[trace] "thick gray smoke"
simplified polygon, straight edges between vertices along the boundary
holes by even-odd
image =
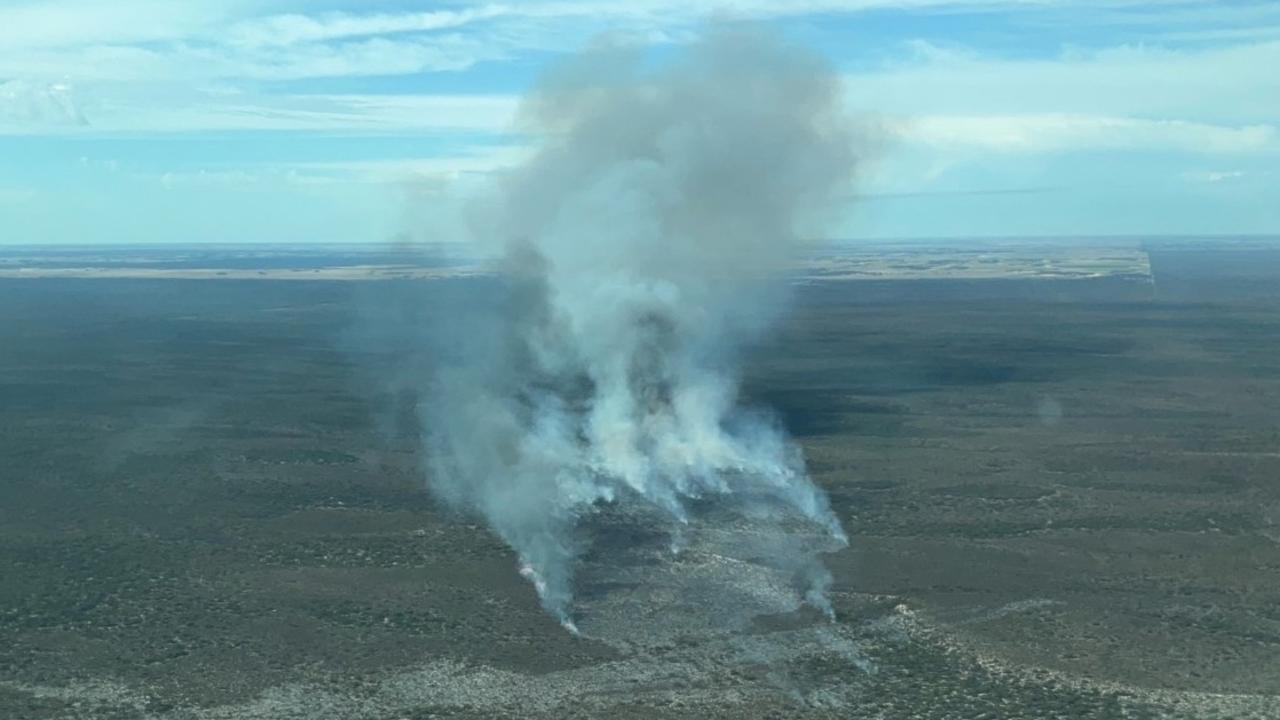
[[[693,520],[693,501],[750,515],[789,518],[845,540],[823,493],[807,478],[799,450],[770,418],[738,407],[738,352],[772,323],[786,295],[785,275],[801,240],[850,181],[855,163],[855,125],[841,113],[838,80],[822,62],[790,47],[750,34],[723,31],[683,50],[677,59],[656,65],[626,50],[598,49],[559,69],[525,103],[524,118],[540,145],[528,161],[505,176],[480,214],[484,237],[500,246],[503,297],[491,309],[463,320],[462,350],[439,370],[424,406],[433,489],[454,505],[479,513],[520,556],[521,572],[533,582],[546,608],[570,628],[577,523],[602,507],[635,507],[667,519],[675,537]],[[812,587],[808,599],[822,605],[821,587]]]

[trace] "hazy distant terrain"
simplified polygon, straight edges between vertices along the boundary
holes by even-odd
[[[225,245],[221,246],[152,246],[40,248],[34,247],[0,247],[0,278],[213,279],[318,280],[424,279],[472,275],[481,270],[479,260],[458,255],[443,245],[394,250],[353,246],[279,246]]]
[[[488,718],[496,717],[1275,718],[1280,712],[1280,241],[1243,238],[902,245],[817,254],[796,270],[795,307],[778,333],[750,353],[747,401],[776,409],[851,537],[849,549],[828,556],[837,623],[812,610],[752,617],[749,601],[778,581],[729,564],[717,550],[751,536],[751,524],[710,516],[709,528],[678,561],[662,556],[667,539],[640,518],[604,516],[582,528],[588,551],[577,591],[583,637],[572,637],[541,609],[509,549],[478,522],[442,511],[424,488],[414,345],[437,341],[414,333],[425,315],[452,312],[499,281],[472,259],[353,249],[0,250],[0,716],[20,718]],[[741,587],[741,617],[704,618],[703,589],[729,581]]]
[[[391,250],[362,247],[252,246],[129,247],[121,248],[68,247],[63,249],[0,247],[0,278],[232,279],[297,280],[365,280],[432,279],[490,274],[491,268],[482,257],[465,254],[464,246],[441,245]],[[795,277],[801,280],[993,279],[998,278],[1076,279],[1110,277],[1138,279],[1150,278],[1149,261],[1141,240],[1081,239],[1022,241],[1007,240],[862,242],[815,250],[796,264]]]

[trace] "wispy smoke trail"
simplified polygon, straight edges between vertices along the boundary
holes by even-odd
[[[719,31],[657,67],[631,51],[610,48],[593,51],[560,68],[525,102],[524,117],[540,145],[528,161],[504,177],[482,215],[483,234],[500,242],[504,276],[501,301],[462,322],[468,335],[457,354],[440,368],[424,408],[433,489],[453,504],[480,514],[520,556],[522,573],[534,583],[545,607],[570,627],[577,522],[604,504],[644,506],[678,528],[690,522],[693,498],[759,515],[762,508],[818,527],[843,542],[843,532],[823,493],[807,478],[800,452],[770,418],[738,407],[737,351],[768,327],[786,298],[785,272],[802,236],[848,185],[855,163],[855,126],[840,110],[837,78],[822,62],[788,46],[751,34]],[[814,586],[808,600],[822,606],[822,587]]]

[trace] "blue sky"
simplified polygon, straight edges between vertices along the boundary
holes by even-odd
[[[422,240],[451,240],[421,198],[422,190],[482,179],[517,161],[531,139],[514,132],[512,119],[521,96],[547,64],[604,33],[666,53],[695,37],[711,16],[758,22],[824,54],[844,77],[848,108],[879,128],[880,141],[833,233],[842,237],[951,237],[981,235],[1280,234],[1280,4],[1271,0],[1212,2],[1177,0],[634,0],[530,0],[508,3],[299,0],[0,0],[0,243],[211,242],[382,242],[405,233]]]

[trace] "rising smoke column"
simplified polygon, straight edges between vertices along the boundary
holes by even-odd
[[[698,497],[724,508],[768,508],[797,517],[843,541],[844,535],[822,492],[807,478],[799,450],[769,418],[739,409],[737,357],[742,347],[770,326],[786,296],[784,275],[800,241],[849,182],[855,163],[855,126],[840,110],[838,81],[822,61],[751,33],[715,32],[657,68],[632,50],[596,49],[558,69],[524,103],[523,118],[539,145],[529,160],[504,176],[478,215],[481,238],[498,246],[503,274],[502,300],[460,321],[467,335],[457,355],[440,366],[424,408],[432,489],[454,505],[481,515],[520,556],[521,572],[534,583],[545,608],[570,627],[576,523],[604,503],[631,504],[662,514],[675,529],[690,521],[689,501]]]

